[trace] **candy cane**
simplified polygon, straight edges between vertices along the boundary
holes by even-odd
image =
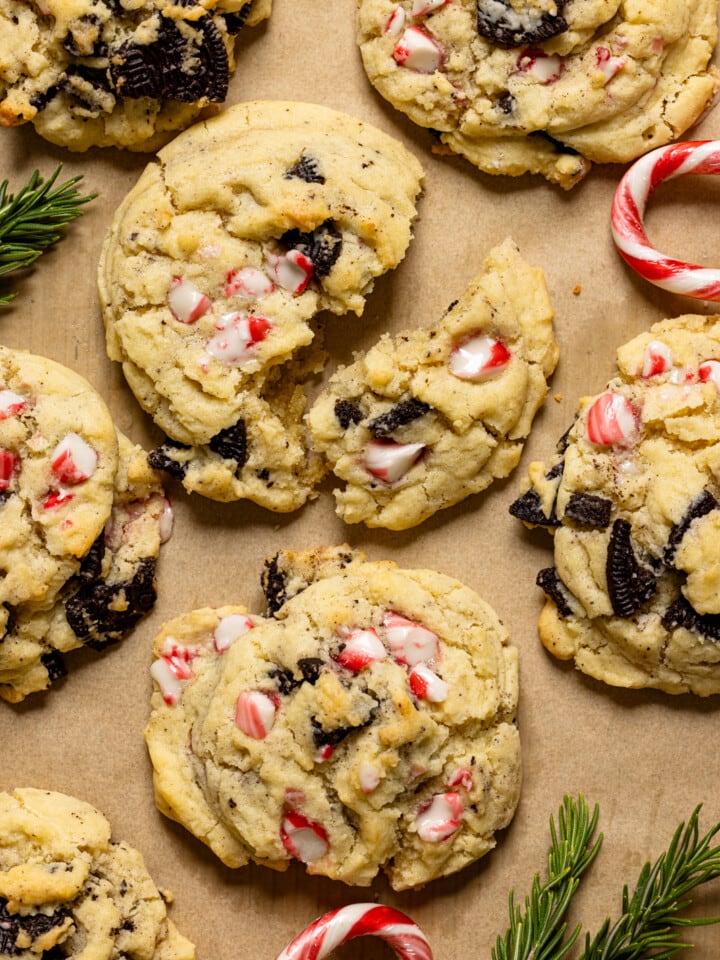
[[[661,288],[693,298],[716,301],[720,300],[720,270],[700,266],[675,259],[659,252],[651,246],[644,228],[643,218],[648,201],[656,187],[665,180],[688,174],[720,174],[720,141],[693,141],[668,146],[652,151],[634,163],[620,181],[613,201],[611,217],[613,238],[622,257],[640,275]]]
[[[359,903],[336,909],[317,919],[293,940],[275,960],[321,960],[342,944],[354,938],[365,935],[377,936],[387,942],[401,960],[433,960],[431,948],[425,936],[419,928],[409,917],[390,907],[368,903]]]

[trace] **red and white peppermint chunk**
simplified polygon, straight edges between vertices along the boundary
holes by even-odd
[[[284,846],[292,856],[304,863],[312,863],[320,859],[327,853],[329,846],[327,834],[324,828],[317,822],[309,819],[299,812],[290,810],[285,812],[281,827],[281,839]]]
[[[401,6],[396,5],[387,19],[384,26],[384,33],[389,36],[394,37],[399,36],[403,31],[405,24],[405,11]]]
[[[218,653],[223,653],[240,637],[252,629],[254,625],[248,616],[241,614],[230,614],[220,619],[213,633],[213,642],[215,649]]]
[[[378,439],[369,442],[364,450],[363,465],[366,471],[374,477],[388,484],[392,484],[403,478],[408,471],[420,457],[425,448],[425,444],[415,443],[403,444],[390,439]]]
[[[519,72],[525,73],[533,79],[547,85],[558,80],[565,68],[561,57],[555,54],[547,54],[543,50],[531,48],[526,50],[518,57],[516,65]]]
[[[196,285],[189,280],[179,277],[173,277],[168,295],[168,305],[176,320],[186,324],[192,324],[211,309],[212,303],[210,299],[198,289]]]
[[[412,15],[414,17],[418,17],[423,16],[447,4],[451,0],[413,0]]]
[[[366,794],[370,794],[376,789],[380,782],[380,771],[376,764],[369,761],[363,761],[359,767],[358,774],[361,790]]]
[[[248,298],[255,298],[267,295],[275,289],[275,284],[264,271],[251,267],[231,269],[226,276],[225,296],[229,298],[233,296]]]
[[[19,463],[19,459],[17,455],[11,451],[0,448],[0,492],[5,491],[9,488],[15,471]]]
[[[160,657],[153,662],[150,669],[151,677],[158,683],[165,703],[171,706],[177,705],[183,686],[193,677],[192,662],[199,653],[199,647],[181,645],[169,637],[164,642]]]
[[[337,658],[337,662],[344,668],[356,673],[373,662],[383,660],[387,655],[387,650],[373,627],[366,629],[356,629],[349,631],[345,645]]]
[[[47,510],[55,509],[67,504],[74,499],[74,493],[61,488],[49,492],[45,497],[42,503],[43,508]]]
[[[450,370],[457,378],[478,382],[497,376],[505,369],[511,358],[511,353],[501,341],[493,337],[481,333],[461,340],[452,350],[449,365]]]
[[[27,398],[20,394],[10,389],[0,389],[0,420],[13,416],[23,409],[28,402]]]
[[[277,704],[271,696],[261,691],[242,691],[238,697],[236,707],[235,724],[248,736],[254,739],[264,739],[268,734],[274,725],[277,709]]]
[[[466,767],[461,767],[456,770],[448,777],[447,784],[448,787],[461,787],[469,792],[472,788],[474,783],[472,771]]]
[[[439,651],[439,638],[435,633],[419,624],[393,611],[387,611],[383,618],[383,624],[389,647],[396,661],[405,665],[413,667],[421,663],[427,664],[437,658]]]
[[[424,699],[430,702],[437,703],[443,702],[447,696],[449,688],[447,683],[442,679],[424,663],[418,663],[409,673],[409,683],[412,693],[419,699]]]
[[[714,360],[706,360],[699,365],[698,374],[700,380],[705,383],[712,383],[716,389],[720,394],[720,361]]]
[[[413,26],[406,29],[393,50],[393,58],[398,65],[423,74],[431,74],[442,68],[445,58],[443,50],[436,40],[420,27]]]
[[[52,455],[51,464],[53,474],[60,483],[73,485],[86,481],[94,473],[98,463],[98,454],[84,439],[74,432],[69,432],[57,445]]]
[[[596,49],[596,67],[604,75],[604,83],[607,84],[624,66],[626,61],[624,57],[613,56],[611,51],[607,48],[599,45]]]
[[[660,375],[671,369],[673,361],[671,349],[666,344],[658,340],[652,340],[646,345],[641,373],[641,378],[649,378]]]
[[[206,345],[207,354],[229,366],[239,366],[255,357],[255,346],[266,338],[272,327],[271,321],[266,318],[237,312],[232,312],[222,316],[215,326],[218,332]]]
[[[163,496],[163,506],[158,520],[159,526],[160,543],[166,543],[171,537],[174,525],[174,511],[170,499]]]
[[[283,255],[269,255],[268,260],[271,271],[278,285],[284,289],[290,291],[294,295],[298,295],[304,291],[312,277],[314,272],[313,262],[301,250],[292,249]]]
[[[586,435],[590,443],[603,446],[626,445],[635,438],[639,430],[639,413],[628,399],[609,390],[596,399],[589,409],[586,424]]]
[[[460,794],[456,792],[449,792],[442,794],[436,794],[428,804],[420,809],[416,819],[417,831],[421,839],[427,842],[436,843],[449,838],[459,829],[461,817],[463,812],[463,803]]]

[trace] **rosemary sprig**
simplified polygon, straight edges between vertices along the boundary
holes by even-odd
[[[62,229],[82,213],[81,206],[96,197],[96,193],[81,197],[75,186],[83,177],[79,174],[56,187],[55,184],[63,165],[59,163],[53,174],[45,181],[36,169],[29,180],[16,195],[8,193],[9,181],[5,180],[0,186],[0,278],[28,267],[51,245],[63,236]],[[0,295],[0,306],[9,304],[15,294]]]

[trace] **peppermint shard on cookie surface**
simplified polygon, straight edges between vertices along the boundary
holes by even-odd
[[[417,160],[395,139],[356,118],[313,104],[268,101],[240,104],[176,137],[146,169],[118,210],[104,246],[98,275],[109,355],[119,362],[136,397],[168,438],[152,455],[153,465],[180,480],[186,489],[220,501],[248,499],[275,511],[295,510],[309,498],[325,469],[320,457],[310,450],[302,418],[307,404],[303,384],[324,365],[317,313],[361,313],[375,279],[401,262],[409,242],[423,172]]]
[[[43,956],[57,956],[66,958],[123,956],[131,960],[194,960],[194,947],[176,928],[168,917],[166,899],[149,876],[142,855],[126,843],[112,838],[109,822],[90,804],[61,793],[22,787],[10,793],[0,793],[0,897],[0,955],[28,960]]]
[[[269,16],[272,0],[205,0],[201,3],[152,0],[142,3],[125,0],[0,0],[0,126],[11,127],[30,121],[41,136],[54,143],[79,152],[94,146],[113,146],[154,152],[178,130],[189,125],[203,110],[225,100],[234,66],[235,38],[242,27],[257,24]]]
[[[358,41],[368,79],[386,99],[420,125],[435,130],[446,150],[461,154],[486,173],[512,175],[538,173],[568,189],[584,177],[593,162],[627,162],[682,135],[698,119],[712,101],[718,85],[718,73],[710,63],[717,36],[718,0],[490,0],[358,0]]]
[[[523,261],[515,244],[509,239],[489,253],[482,272],[435,326],[390,337],[386,335],[366,354],[332,376],[328,387],[315,402],[307,418],[312,440],[346,487],[336,490],[337,512],[347,523],[364,522],[369,526],[403,530],[489,486],[495,478],[507,476],[518,462],[533,419],[547,393],[547,380],[556,366],[558,351],[552,328],[553,313],[542,272]]]
[[[496,832],[509,825],[518,802],[521,774],[520,744],[515,719],[518,692],[517,653],[496,614],[471,590],[451,578],[426,570],[402,570],[392,562],[372,562],[346,546],[298,553],[282,552],[268,561],[263,578],[268,604],[267,616],[251,615],[241,606],[198,609],[165,624],[154,644],[152,715],[146,729],[158,807],[209,846],[225,864],[237,868],[251,861],[283,871],[293,860],[305,865],[307,872],[366,886],[383,869],[396,890],[412,888],[460,870],[494,848]]]
[[[671,693],[691,692],[702,696],[720,693],[720,344],[720,316],[687,315],[662,322],[618,349],[618,373],[601,394],[581,399],[577,417],[551,462],[530,464],[528,490],[512,504],[510,512],[530,526],[542,526],[554,535],[554,565],[540,571],[537,581],[547,595],[538,630],[543,644],[558,658],[572,660],[582,672],[612,685],[633,688],[652,687]]]

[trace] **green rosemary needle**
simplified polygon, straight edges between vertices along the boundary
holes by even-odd
[[[36,170],[22,189],[15,195],[8,193],[9,181],[5,180],[0,186],[0,278],[28,267],[51,245],[63,236],[63,228],[82,213],[81,206],[93,199],[97,194],[81,196],[74,186],[83,178],[80,174],[57,186],[55,184],[63,165],[59,163],[53,174],[45,181]],[[13,298],[14,294],[0,295],[0,305],[7,305]]]

